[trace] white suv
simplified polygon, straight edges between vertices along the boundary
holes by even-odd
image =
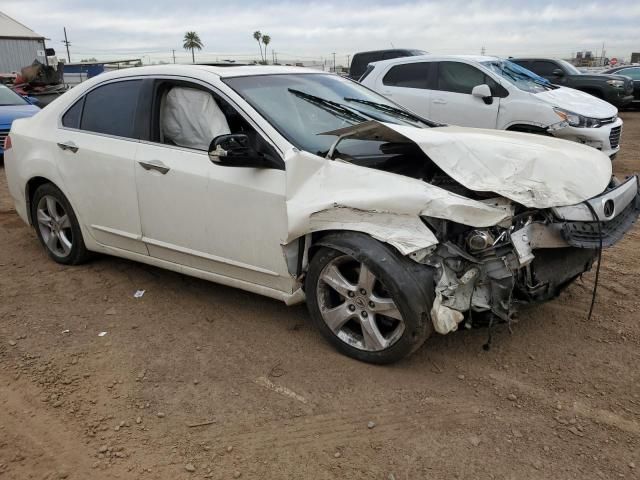
[[[508,60],[486,56],[447,56],[425,55],[388,60],[374,63],[360,80],[362,84],[388,97],[418,114],[434,121],[462,126],[520,131],[545,134],[578,142],[598,149],[612,158],[618,152],[623,121],[617,117],[617,109],[609,103],[577,90],[556,85]]]

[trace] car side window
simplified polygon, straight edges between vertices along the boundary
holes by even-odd
[[[440,62],[438,65],[437,90],[465,94],[471,94],[474,87],[483,84],[488,84],[494,93],[497,87],[496,82],[480,70],[468,64],[457,62]]]
[[[129,138],[136,138],[135,129],[135,117],[142,80],[128,80],[106,84],[90,91],[85,97],[79,129],[88,131]]]
[[[84,97],[80,99],[70,108],[69,108],[62,118],[62,125],[65,127],[77,129],[80,127],[80,123],[83,105],[84,103]]]
[[[221,135],[232,134],[246,134],[250,145],[258,152],[276,159],[280,158],[275,150],[231,104],[219,95],[197,84],[181,81],[157,80],[154,92],[151,125],[151,141],[164,144],[204,151],[208,150],[213,139]]]
[[[640,68],[625,68],[614,72],[614,74],[619,75],[624,75],[629,77],[633,79],[634,80],[640,80]]]
[[[556,63],[548,61],[537,60],[533,61],[530,69],[535,73],[541,76],[546,77],[553,77],[553,71],[561,68]]]
[[[429,74],[430,68],[430,62],[416,62],[393,66],[383,78],[383,84],[387,86],[424,89],[428,89]]]

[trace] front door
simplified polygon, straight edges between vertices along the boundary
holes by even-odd
[[[151,256],[204,271],[285,291],[291,288],[292,280],[288,272],[281,244],[287,233],[285,201],[285,170],[221,166],[212,162],[207,154],[210,140],[221,134],[238,133],[260,136],[250,123],[219,95],[199,85],[167,80],[157,80],[153,88],[152,124],[149,141],[142,142],[136,154],[135,174],[138,191],[143,237]]]
[[[445,61],[437,63],[438,67],[435,88],[431,93],[430,118],[435,121],[459,126],[496,129],[500,98],[496,96],[492,98],[492,102],[488,105],[483,99],[470,95],[476,85],[488,84],[493,92],[497,84],[485,73],[473,66],[462,62]]]

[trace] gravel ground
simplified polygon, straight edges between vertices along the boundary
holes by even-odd
[[[637,227],[620,243],[604,253],[598,300],[592,320],[586,320],[594,274],[587,274],[554,301],[522,313],[510,332],[504,325],[496,329],[492,350],[483,351],[487,330],[466,331],[432,338],[411,358],[387,368],[355,362],[333,351],[312,328],[304,306],[290,308],[270,299],[120,259],[102,256],[81,267],[62,267],[47,259],[33,232],[16,216],[0,171],[0,473],[0,479],[186,479],[217,478],[538,479],[640,478],[640,281],[640,234]],[[619,176],[640,170],[640,112],[625,113],[622,151],[613,166]],[[143,298],[133,298],[138,289],[146,290]]]

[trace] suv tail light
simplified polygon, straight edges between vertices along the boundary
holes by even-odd
[[[4,143],[3,149],[6,151],[10,149],[12,146],[11,138],[8,134],[5,138]]]

